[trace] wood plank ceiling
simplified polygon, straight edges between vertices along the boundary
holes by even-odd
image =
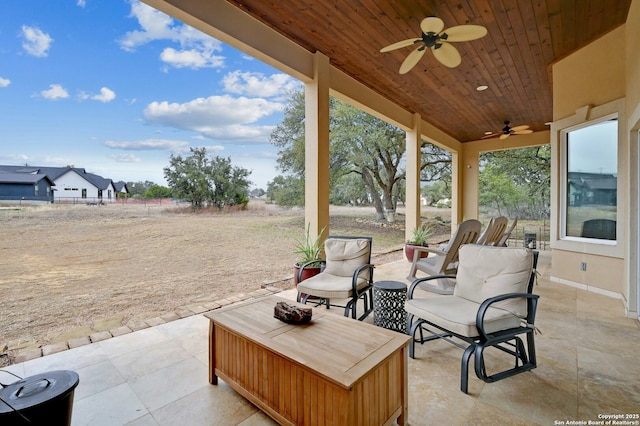
[[[234,5],[283,34],[311,52],[319,51],[328,56],[333,65],[411,112],[418,112],[426,120],[461,142],[479,140],[488,131],[497,132],[504,126],[502,121],[509,120],[512,126],[529,125],[535,131],[547,130],[545,123],[552,120],[552,91],[551,64],[625,22],[630,5],[629,0],[311,0],[228,0]],[[452,69],[440,64],[429,51],[412,70],[403,76],[397,73],[401,63],[413,48],[409,47],[386,53],[378,52],[381,48],[397,41],[420,36],[420,22],[426,16],[435,16],[444,20],[445,28],[465,24],[483,25],[488,29],[488,35],[478,40],[451,44],[457,48],[462,57],[462,64]],[[489,87],[484,91],[475,90],[481,84]]]

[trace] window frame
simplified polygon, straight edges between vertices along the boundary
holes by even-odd
[[[560,130],[560,177],[559,181],[560,187],[560,218],[559,228],[560,232],[559,239],[563,241],[571,241],[592,244],[599,244],[613,246],[618,245],[620,237],[619,226],[620,217],[619,212],[620,207],[619,196],[616,197],[616,221],[617,227],[615,240],[571,236],[567,235],[568,191],[568,137],[571,132],[582,129],[608,121],[617,120],[616,161],[616,176],[619,177],[621,168],[620,159],[620,141],[621,135],[620,112],[615,112],[600,117],[594,118]],[[616,191],[619,195],[619,182],[616,185]]]

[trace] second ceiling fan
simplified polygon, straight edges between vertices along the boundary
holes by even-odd
[[[492,133],[485,135],[482,139],[492,138],[499,135],[499,139],[505,139],[512,135],[517,135],[528,134],[533,133],[533,130],[529,129],[530,126],[526,125],[522,125],[514,127],[509,126],[510,121],[504,121],[505,127],[499,132]]]
[[[434,17],[427,17],[421,21],[420,25],[422,33],[420,39],[413,38],[397,42],[382,48],[380,52],[386,52],[414,45],[418,46],[406,57],[399,70],[399,74],[405,74],[417,64],[424,54],[428,47],[433,53],[435,58],[444,65],[450,68],[457,67],[462,61],[459,51],[449,42],[460,42],[474,40],[483,37],[488,33],[485,27],[477,25],[461,25],[452,27],[445,30],[444,23],[440,18]]]

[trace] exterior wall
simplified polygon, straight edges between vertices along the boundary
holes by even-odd
[[[0,184],[0,199],[7,201],[19,201],[23,200],[40,201],[46,201],[48,202],[53,200],[53,192],[50,185],[46,179],[43,179],[35,184],[20,184],[16,183],[8,184]],[[37,196],[35,189],[37,185],[38,191]]]
[[[625,27],[626,47],[626,100],[625,108],[627,115],[627,127],[629,131],[629,143],[624,156],[630,159],[629,170],[629,209],[630,213],[627,226],[629,230],[627,255],[628,265],[625,281],[629,283],[629,287],[627,311],[628,316],[640,317],[640,280],[639,265],[640,261],[639,248],[639,212],[640,198],[638,192],[638,184],[640,180],[640,174],[638,170],[640,159],[638,142],[640,127],[640,55],[637,50],[640,43],[640,0],[632,0]]]
[[[627,238],[631,231],[628,226],[631,213],[629,202],[630,175],[629,146],[624,99],[627,93],[625,66],[626,62],[626,37],[625,30],[627,23],[553,65],[553,87],[554,121],[550,132],[552,152],[552,226],[551,233],[552,261],[551,280],[622,298],[628,307],[629,287],[629,254]],[[619,138],[618,149],[618,204],[617,209],[618,239],[615,244],[599,244],[563,239],[561,234],[562,214],[562,163],[564,159],[562,153],[562,130],[605,116],[613,113],[618,113]],[[586,271],[579,270],[582,262],[586,262]],[[636,51],[628,52],[634,56],[638,55]]]
[[[61,201],[70,201],[74,199],[77,201],[82,201],[82,190],[86,188],[86,199],[92,201],[98,197],[98,189],[84,178],[74,171],[69,171],[56,179],[55,183],[56,185],[55,199]]]

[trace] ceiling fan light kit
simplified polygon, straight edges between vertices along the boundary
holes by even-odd
[[[421,21],[420,25],[422,33],[419,39],[414,38],[400,41],[387,46],[379,51],[383,53],[409,46],[418,45],[407,57],[400,66],[399,73],[404,74],[411,70],[420,60],[427,49],[431,50],[435,58],[444,65],[450,68],[454,68],[461,64],[462,59],[457,49],[449,43],[454,42],[458,42],[469,41],[481,38],[487,34],[487,28],[477,25],[463,25],[455,26],[445,30],[444,23],[440,18],[434,17],[427,17]]]

